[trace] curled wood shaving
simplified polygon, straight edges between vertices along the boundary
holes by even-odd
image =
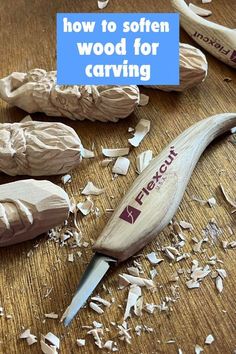
[[[135,284],[142,287],[147,287],[148,289],[153,288],[155,287],[154,282],[150,279],[138,277],[135,277],[131,275],[123,273],[124,274],[119,274],[119,284],[121,289],[130,284]]]
[[[153,155],[152,151],[151,150],[147,150],[143,152],[136,157],[136,164],[137,172],[138,174],[142,173],[142,172],[149,164],[152,159]]]
[[[131,310],[136,304],[139,298],[140,296],[141,298],[141,288],[135,284],[131,285],[129,290],[127,302],[124,316],[124,320],[131,316]]]
[[[211,11],[200,7],[195,5],[191,3],[189,3],[189,8],[196,14],[203,17],[207,17],[211,15],[212,13]]]
[[[94,182],[88,181],[87,185],[85,187],[82,191],[81,194],[86,195],[96,195],[96,196],[101,194],[104,193],[105,189],[103,188],[101,189],[97,187],[92,183]]]
[[[146,135],[150,130],[150,121],[145,119],[141,119],[135,128],[135,132],[133,138],[129,139],[128,140],[130,144],[136,147],[138,147],[141,142]]]
[[[205,342],[205,344],[209,345],[213,343],[215,339],[214,338],[212,334],[210,334],[206,337]]]
[[[115,174],[126,175],[128,171],[130,164],[130,160],[128,158],[124,157],[118,157],[112,169],[112,172]]]
[[[236,201],[231,198],[225,190],[222,184],[220,184],[220,187],[223,194],[226,200],[232,207],[236,208]]]
[[[129,154],[129,148],[119,148],[113,149],[103,148],[102,146],[102,152],[104,156],[109,157],[117,157],[124,156]]]

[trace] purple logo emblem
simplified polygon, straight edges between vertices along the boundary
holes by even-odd
[[[230,58],[230,60],[236,63],[236,50],[234,50]]]
[[[123,211],[120,215],[119,217],[127,222],[131,224],[134,224],[139,215],[140,215],[141,211],[133,207],[128,205]]]

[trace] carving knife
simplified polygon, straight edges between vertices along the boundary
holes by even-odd
[[[136,179],[129,190],[125,195],[121,202],[98,238],[93,247],[94,251],[96,252],[82,278],[70,305],[65,312],[62,318],[66,326],[68,325],[91,294],[112,264],[116,264],[120,262],[124,261],[139,251],[148,243],[154,239],[172,219],[178,208],[193,170],[201,155],[214,138],[236,126],[236,113],[224,113],[207,118],[196,123],[182,133],[161,152]]]
[[[236,69],[236,30],[215,23],[205,19],[199,16],[192,11],[189,7],[184,0],[170,0],[171,4],[176,11],[180,13],[180,21],[181,25],[184,29],[191,37],[195,41],[206,50],[214,56],[226,64]]]

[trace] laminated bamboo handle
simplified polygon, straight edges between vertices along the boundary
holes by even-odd
[[[94,250],[115,258],[119,261],[124,261],[144,247],[148,243],[170,222],[178,208],[193,170],[201,155],[204,150],[213,139],[236,125],[236,113],[227,113],[213,116],[203,120],[195,124],[186,130],[164,149],[161,154],[151,161],[151,163],[135,181],[128,192],[125,196],[112,216],[94,246]]]
[[[185,30],[197,43],[214,56],[231,67],[236,68],[236,30],[228,28],[205,19],[195,14],[187,5],[184,0],[171,0],[171,4],[176,11],[180,13],[180,19],[181,25]]]

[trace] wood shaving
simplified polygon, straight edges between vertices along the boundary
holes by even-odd
[[[89,302],[89,305],[91,309],[92,309],[99,314],[103,314],[104,312],[104,311],[100,306],[93,302]]]
[[[209,10],[202,8],[191,3],[189,3],[189,8],[196,14],[203,17],[207,17],[213,14],[212,13],[210,10]]]
[[[202,348],[202,347],[197,344],[195,346],[195,354],[199,354],[205,350]]]
[[[141,142],[146,135],[150,130],[150,121],[145,119],[141,119],[135,128],[135,132],[133,138],[129,139],[128,140],[130,144],[136,147],[138,147]]]
[[[181,227],[181,228],[186,229],[192,231],[193,229],[193,225],[191,223],[184,221],[180,221],[179,224]]]
[[[58,353],[57,349],[59,349],[60,345],[60,341],[58,337],[53,334],[54,333],[49,332],[46,336],[41,335],[40,346],[41,344],[41,349],[44,354],[56,354]]]
[[[102,348],[102,341],[100,337],[100,334],[103,334],[103,329],[99,328],[97,329],[91,329],[91,330],[87,332],[87,334],[91,334],[93,336],[95,344],[100,348]]]
[[[120,336],[119,338],[124,341],[130,344],[131,344],[131,337],[129,333],[130,329],[129,327],[128,329],[128,326],[127,322],[123,322],[123,324],[122,325],[118,325],[119,331],[119,336]]]
[[[86,195],[96,195],[96,196],[101,194],[104,193],[105,189],[103,188],[101,189],[97,187],[92,183],[94,182],[88,181],[87,185],[85,187],[82,191],[81,194]]]
[[[215,339],[214,338],[212,334],[210,334],[206,337],[205,342],[205,344],[209,345],[213,343]]]
[[[189,289],[199,288],[200,287],[200,283],[197,281],[193,281],[195,280],[191,279],[187,281],[186,284]]]
[[[162,262],[163,261],[165,260],[163,259],[158,259],[155,252],[152,252],[146,255],[147,258],[151,264],[156,265]]]
[[[108,158],[101,161],[101,166],[103,167],[107,167],[113,160],[114,159],[110,159]]]
[[[143,303],[143,296],[141,296],[137,301],[134,306],[134,312],[136,316],[140,316],[142,315]]]
[[[175,260],[175,256],[173,254],[168,248],[164,248],[163,250],[165,254],[167,257],[168,258],[171,260]]]
[[[216,269],[217,272],[219,276],[223,279],[227,277],[227,273],[226,273],[225,269]]]
[[[222,184],[220,184],[220,187],[223,194],[226,200],[232,207],[236,208],[236,201],[231,198],[225,190]]]
[[[99,296],[95,296],[97,297],[92,297],[91,300],[98,302],[104,305],[105,306],[109,307],[111,304],[110,302],[104,299]]]
[[[107,157],[119,157],[124,156],[129,154],[129,148],[117,148],[113,149],[103,148],[102,146],[102,154]]]
[[[99,322],[95,321],[93,321],[93,324],[94,328],[102,328],[103,326],[103,324]]]
[[[86,344],[85,339],[77,339],[76,342],[79,347],[84,346],[85,346],[85,342]]]
[[[118,157],[112,169],[112,172],[116,174],[122,175],[126,175],[128,171],[130,164],[130,160],[128,158],[124,157]]]
[[[213,0],[202,0],[203,5],[204,4],[213,2],[211,1]]]
[[[74,254],[72,253],[70,254],[68,254],[68,261],[70,262],[74,262]]]
[[[77,204],[77,209],[79,209],[81,213],[85,216],[89,214],[93,209],[94,205],[93,201],[88,197],[84,202],[81,202]]]
[[[134,284],[132,285],[131,285],[129,290],[127,302],[124,316],[124,320],[131,316],[131,309],[136,305],[137,301],[141,295],[141,288],[135,284]]]
[[[102,9],[106,8],[109,2],[109,0],[98,0],[98,8],[102,10]]]
[[[59,315],[53,312],[51,313],[43,315],[47,318],[52,319],[56,319],[60,316]]]
[[[144,308],[146,312],[151,313],[149,314],[153,314],[155,310],[155,309],[159,306],[152,303],[151,304],[147,303],[146,303]]]
[[[131,275],[123,273],[124,274],[119,274],[119,283],[120,289],[121,289],[130,284],[135,284],[142,287],[147,287],[148,289],[153,288],[155,287],[154,282],[150,279],[138,277],[135,277]]]
[[[221,293],[223,290],[223,281],[221,277],[222,276],[217,276],[215,280],[216,287],[219,293]]]
[[[27,343],[29,346],[37,342],[37,337],[34,335],[30,333],[30,329],[25,330],[20,336],[20,339],[26,339]]]
[[[235,248],[236,246],[236,241],[232,241],[228,243],[228,247]]]
[[[150,273],[150,275],[151,279],[154,279],[157,274],[158,274],[156,269],[151,269],[149,273]]]
[[[217,205],[217,202],[215,198],[213,197],[212,197],[208,199],[207,202],[211,208]]]
[[[127,270],[130,275],[137,276],[138,277],[140,272],[138,268],[136,267],[135,267],[131,266],[133,267],[128,267]]]
[[[151,150],[147,150],[143,152],[136,157],[136,164],[137,172],[138,174],[142,173],[142,172],[149,164],[152,159],[153,155],[152,151]]]
[[[72,179],[71,175],[69,174],[67,174],[63,176],[62,175],[61,180],[64,185],[68,183],[71,183]]]
[[[83,147],[81,149],[81,156],[86,159],[88,158],[88,159],[90,158],[94,158],[95,156],[94,152]]]

